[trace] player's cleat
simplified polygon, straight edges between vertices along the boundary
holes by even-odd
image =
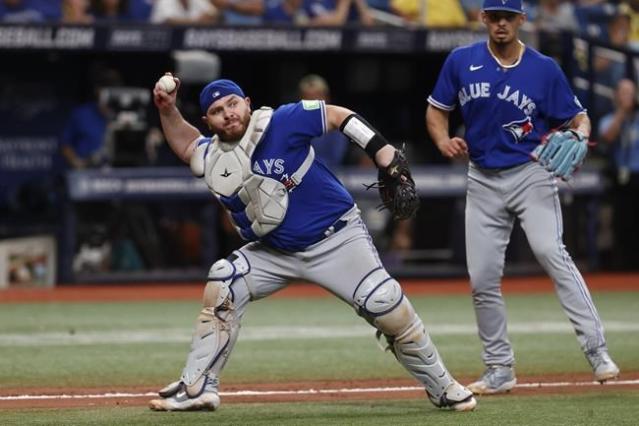
[[[595,380],[598,381],[602,384],[608,380],[615,379],[619,376],[620,371],[618,367],[610,357],[607,351],[603,350],[586,353],[586,357],[591,365],[593,370]]]
[[[455,411],[471,411],[476,407],[477,403],[472,392],[457,382],[453,382],[448,387],[442,396],[437,400],[429,395],[430,401],[436,406],[440,408],[449,408]]]
[[[158,392],[161,398],[149,401],[149,407],[155,411],[188,411],[205,410],[214,411],[220,406],[220,399],[217,389],[217,380],[212,380],[207,377],[204,385],[199,393],[194,396],[190,396],[187,392],[184,383],[180,382],[174,382]]]
[[[513,389],[517,381],[515,376],[514,367],[498,365],[494,365],[487,368],[479,380],[468,385],[467,388],[475,394],[479,395],[486,394],[495,394],[508,392]]]

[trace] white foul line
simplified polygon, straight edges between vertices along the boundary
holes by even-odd
[[[382,387],[360,388],[320,389],[286,390],[262,391],[249,390],[226,392],[220,392],[220,396],[268,396],[334,394],[357,393],[405,392],[423,390],[423,387],[413,386],[407,387]],[[114,393],[71,395],[65,394],[0,396],[0,401],[67,399],[91,399],[124,398],[153,397],[158,395],[154,392],[138,393],[128,393],[116,392]],[[593,381],[586,381],[584,382],[544,382],[522,383],[516,385],[515,388],[544,388],[567,387],[578,387],[599,385],[599,382]],[[600,386],[616,386],[639,385],[639,379],[634,380],[620,380],[607,382]]]

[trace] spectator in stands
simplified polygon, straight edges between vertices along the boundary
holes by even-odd
[[[559,60],[561,56],[563,47],[561,40],[561,31],[568,31],[576,32],[578,27],[572,3],[561,0],[540,0],[537,10],[536,18],[534,22],[536,29],[540,31],[539,36],[539,50],[545,54]]]
[[[537,16],[535,21],[535,25],[538,30],[554,33],[558,33],[564,30],[571,31],[576,31],[578,26],[573,4],[564,0],[539,0],[539,5],[537,11]]]
[[[202,25],[216,23],[219,19],[219,13],[216,7],[208,0],[156,0],[153,6],[151,14],[151,22],[175,25]]]
[[[436,27],[461,27],[467,25],[466,15],[461,5],[459,0],[450,0],[446,1],[436,0],[391,0],[391,9],[410,23],[431,28]]]
[[[59,20],[61,15],[61,4],[60,0],[0,0],[0,22],[15,23],[31,23],[53,21]]]
[[[628,6],[628,13],[630,20],[631,31],[630,34],[630,39],[629,43],[631,48],[635,50],[639,50],[639,0],[629,0],[627,4]]]
[[[265,0],[211,0],[212,4],[221,12],[223,23],[231,25],[258,25],[262,23],[262,15],[264,14],[265,6]]]
[[[606,38],[607,30],[607,23],[611,17],[617,13],[617,7],[610,2],[603,0],[577,0],[574,2],[575,14],[578,24],[578,28],[584,33],[589,36],[594,37]]]
[[[114,22],[123,21],[128,19],[128,14],[129,4],[128,0],[92,0],[91,5],[91,9],[97,21],[108,22]]]
[[[303,9],[305,14],[308,19],[307,25],[314,26],[341,26],[347,23],[357,23],[368,26],[375,24],[369,8],[365,0],[303,0]]]
[[[100,100],[99,94],[102,88],[119,85],[121,81],[119,74],[113,70],[96,70],[93,85],[93,99],[74,108],[64,129],[61,139],[61,153],[70,168],[81,169],[104,165],[109,161],[106,154],[105,144],[107,133],[107,127],[108,109]]]
[[[62,7],[62,17],[61,22],[67,24],[90,24],[94,22],[94,18],[90,12],[90,4],[89,0],[63,0]]]
[[[311,142],[317,156],[327,166],[333,171],[343,165],[349,146],[349,140],[343,133],[338,130],[332,130],[319,137],[314,138]],[[299,81],[298,86],[300,99],[305,100],[321,100],[330,103],[330,89],[325,79],[317,74],[310,74],[305,76]]]
[[[129,4],[127,14],[129,20],[137,22],[149,22],[154,1],[155,0],[129,0]]]
[[[264,12],[262,18],[264,23],[268,24],[287,25],[301,24],[307,20],[303,15],[302,4],[303,6],[303,0],[265,0]]]
[[[595,73],[595,82],[603,86],[612,92],[620,80],[626,76],[626,67],[624,55],[614,55],[614,52],[604,50],[595,52],[593,65]],[[608,23],[608,41],[613,47],[626,48],[629,46],[630,29],[630,18],[622,9],[618,14],[612,16]],[[602,95],[596,91],[595,104],[593,110],[593,115],[598,118],[614,107],[610,98]]]
[[[637,106],[637,86],[631,79],[622,79],[617,85],[615,93],[615,107],[613,111],[602,118],[599,124],[599,133],[600,139],[612,148],[612,164],[616,179],[613,187],[614,229],[613,258],[618,268],[633,269],[639,265],[639,224],[636,220],[639,216],[639,112]]]
[[[469,24],[478,25],[481,23],[481,11],[483,3],[483,0],[461,0],[461,4],[466,15]]]

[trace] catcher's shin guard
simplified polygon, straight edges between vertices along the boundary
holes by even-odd
[[[202,391],[208,377],[216,378],[223,367],[238,337],[240,326],[240,322],[233,301],[233,294],[231,287],[235,280],[242,280],[235,264],[224,259],[215,263],[211,268],[203,299],[203,308],[197,318],[195,330],[192,338],[191,349],[181,376],[181,381],[185,386],[186,393],[190,396],[196,395]]]
[[[438,407],[448,407],[462,411],[473,409],[476,404],[471,392],[456,382],[444,365],[421,320],[408,300],[404,297],[399,283],[390,277],[382,267],[369,273],[355,290],[354,299],[359,314],[365,318],[385,336],[395,357],[417,380],[423,383],[431,401]]]

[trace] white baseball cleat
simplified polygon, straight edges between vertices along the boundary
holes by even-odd
[[[473,393],[462,385],[455,381],[455,382],[449,385],[442,396],[438,400],[429,395],[429,399],[436,407],[443,408],[449,408],[455,411],[471,411],[476,407],[477,403],[476,399],[473,397]]]
[[[603,384],[606,381],[618,378],[620,371],[618,367],[610,357],[606,349],[594,352],[586,353],[586,357],[591,365],[593,370],[595,380]]]
[[[158,392],[161,398],[152,400],[148,403],[151,410],[158,411],[188,411],[205,410],[214,411],[220,406],[220,398],[217,391],[216,383],[211,381],[207,377],[204,385],[199,393],[193,396],[189,395],[184,384],[180,381],[172,383]]]
[[[467,386],[469,390],[478,395],[491,394],[506,393],[513,389],[517,382],[513,368],[509,366],[494,365],[488,367],[482,375],[479,380],[472,383]]]

